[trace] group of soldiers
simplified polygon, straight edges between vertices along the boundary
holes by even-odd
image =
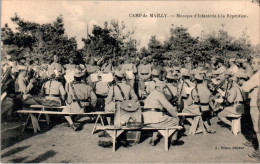
[[[192,123],[191,119],[183,117],[179,118],[178,113],[184,113],[201,114],[204,126],[209,134],[217,132],[211,127],[210,119],[216,115],[229,129],[232,124],[227,116],[231,114],[236,114],[241,115],[250,110],[251,117],[258,144],[259,142],[259,88],[260,84],[259,79],[260,62],[259,58],[245,59],[231,58],[227,63],[219,58],[212,58],[211,62],[207,63],[203,62],[192,62],[188,59],[183,63],[173,60],[158,60],[147,57],[140,58],[131,58],[115,60],[112,58],[106,58],[102,57],[98,59],[91,57],[87,58],[83,64],[74,64],[74,58],[69,59],[69,64],[61,65],[59,62],[59,57],[54,55],[52,64],[39,64],[39,60],[28,61],[22,60],[18,63],[12,60],[11,56],[7,55],[7,59],[2,62],[2,75],[1,84],[2,90],[1,105],[2,113],[12,118],[12,111],[20,107],[25,107],[36,104],[63,106],[65,105],[64,112],[82,112],[88,110],[88,112],[99,110],[105,111],[107,106],[115,101],[118,107],[122,101],[130,100],[139,101],[143,108],[143,123],[154,127],[182,125],[185,123]],[[65,118],[74,130],[78,130],[78,127],[70,116],[65,116]],[[73,81],[68,82],[64,79],[64,75],[69,71],[73,71]],[[108,81],[102,80],[101,74],[112,74],[114,80]],[[172,138],[172,144],[183,144],[181,140],[177,140],[176,133]],[[153,146],[158,139],[157,133],[153,133],[151,143]],[[259,148],[253,153],[248,156],[259,159]],[[93,81],[91,74],[98,74],[98,80]],[[248,142],[244,145],[252,146],[252,142]]]

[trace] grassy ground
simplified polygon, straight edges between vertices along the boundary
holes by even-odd
[[[79,163],[83,162],[100,163],[169,163],[199,163],[203,162],[212,163],[256,163],[260,161],[248,158],[248,153],[253,152],[254,148],[245,147],[242,143],[246,141],[245,136],[247,133],[234,136],[229,129],[221,127],[217,124],[218,120],[216,117],[212,119],[212,126],[217,130],[217,134],[209,134],[205,135],[201,134],[197,134],[193,136],[188,135],[189,126],[187,124],[185,133],[188,136],[182,136],[181,138],[185,143],[181,146],[171,146],[168,152],[164,152],[164,143],[162,139],[155,147],[149,145],[150,138],[148,138],[141,143],[127,148],[120,146],[115,153],[112,152],[112,148],[104,148],[97,145],[99,139],[98,134],[91,135],[91,131],[94,123],[88,121],[88,117],[80,120],[85,122],[82,131],[75,132],[64,123],[51,126],[46,126],[44,123],[40,125],[43,129],[40,133],[34,134],[32,129],[28,129],[22,133],[21,121],[14,123],[2,123],[1,142],[1,162],[5,163],[22,162],[24,163],[31,162],[35,163],[40,162],[49,163],[70,162]],[[54,121],[55,117],[51,119]]]

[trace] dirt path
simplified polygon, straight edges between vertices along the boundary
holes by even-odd
[[[168,152],[164,152],[164,144],[162,139],[155,147],[149,146],[149,138],[137,145],[127,148],[121,146],[114,154],[111,148],[102,148],[97,145],[99,139],[98,134],[90,134],[94,123],[89,123],[85,124],[82,130],[78,132],[74,132],[64,124],[57,125],[50,129],[46,128],[42,132],[35,135],[30,129],[21,134],[21,128],[12,129],[3,131],[3,124],[2,129],[2,144],[1,159],[3,163],[8,162],[10,163],[15,162],[31,162],[35,163],[40,162],[49,163],[69,162],[80,163],[80,162],[105,163],[165,163],[208,162],[216,162],[221,163],[225,162],[236,163],[257,163],[258,161],[248,158],[248,153],[252,153],[253,148],[244,147],[242,143],[246,141],[245,137],[241,134],[234,136],[228,129],[221,127],[217,124],[217,118],[213,118],[212,123],[217,132],[216,134],[209,134],[207,135],[199,134],[192,136],[187,135],[180,138],[186,143],[181,146],[171,146]],[[186,130],[185,135],[189,131],[189,126],[186,126]]]

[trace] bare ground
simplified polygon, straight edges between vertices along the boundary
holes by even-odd
[[[218,120],[216,117],[212,119],[212,126],[217,130],[217,134],[209,134],[205,135],[201,134],[197,134],[193,136],[187,134],[190,126],[185,126],[187,136],[182,136],[181,139],[186,143],[181,146],[171,146],[168,152],[164,152],[164,144],[163,139],[154,147],[149,145],[150,138],[148,138],[141,143],[128,148],[120,146],[115,153],[112,152],[112,148],[104,148],[97,145],[99,138],[97,133],[93,135],[91,133],[94,123],[89,121],[87,117],[80,120],[84,122],[82,130],[75,132],[64,123],[60,123],[56,125],[48,126],[44,123],[40,124],[43,129],[40,133],[34,134],[32,129],[28,129],[22,133],[21,121],[13,123],[2,123],[1,130],[1,162],[4,163],[30,163],[36,163],[40,162],[49,163],[106,163],[199,163],[203,162],[210,163],[258,163],[259,161],[249,158],[248,156],[254,149],[243,145],[249,132],[246,130],[249,128],[244,128],[243,133],[236,136],[232,134],[228,128],[221,127],[217,124]],[[56,118],[51,118],[52,122]]]

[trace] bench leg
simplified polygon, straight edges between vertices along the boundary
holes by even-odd
[[[22,130],[23,133],[24,131],[28,125],[29,123],[30,118],[30,114],[28,114],[28,116],[26,120],[25,124]]]
[[[191,126],[189,130],[189,134],[192,134],[192,130],[194,129],[195,122],[195,118],[193,118]]]
[[[100,115],[98,115],[98,117],[96,119],[92,132],[93,135],[96,130],[96,128],[99,118],[100,120]]]
[[[38,133],[37,132],[38,129],[40,132],[40,127],[38,121],[38,120],[34,114],[30,114],[30,116],[31,118],[34,131],[34,133]]]
[[[190,131],[191,129],[191,134],[194,135],[195,135],[200,119],[200,116],[196,116],[194,119],[194,121],[192,125]]]
[[[113,152],[115,152],[116,148],[116,142],[117,134],[117,130],[114,130],[113,137],[112,136],[113,140]]]
[[[175,129],[170,129],[172,130],[167,129],[165,130],[158,130],[158,131],[164,138],[164,142],[165,146],[163,147],[165,147],[165,151],[168,151],[169,149],[169,137],[177,130]]]
[[[241,133],[241,118],[233,118],[232,121],[232,131],[234,135],[237,135],[240,131]]]
[[[45,114],[46,119],[48,126],[50,123],[50,118],[48,114]]]

